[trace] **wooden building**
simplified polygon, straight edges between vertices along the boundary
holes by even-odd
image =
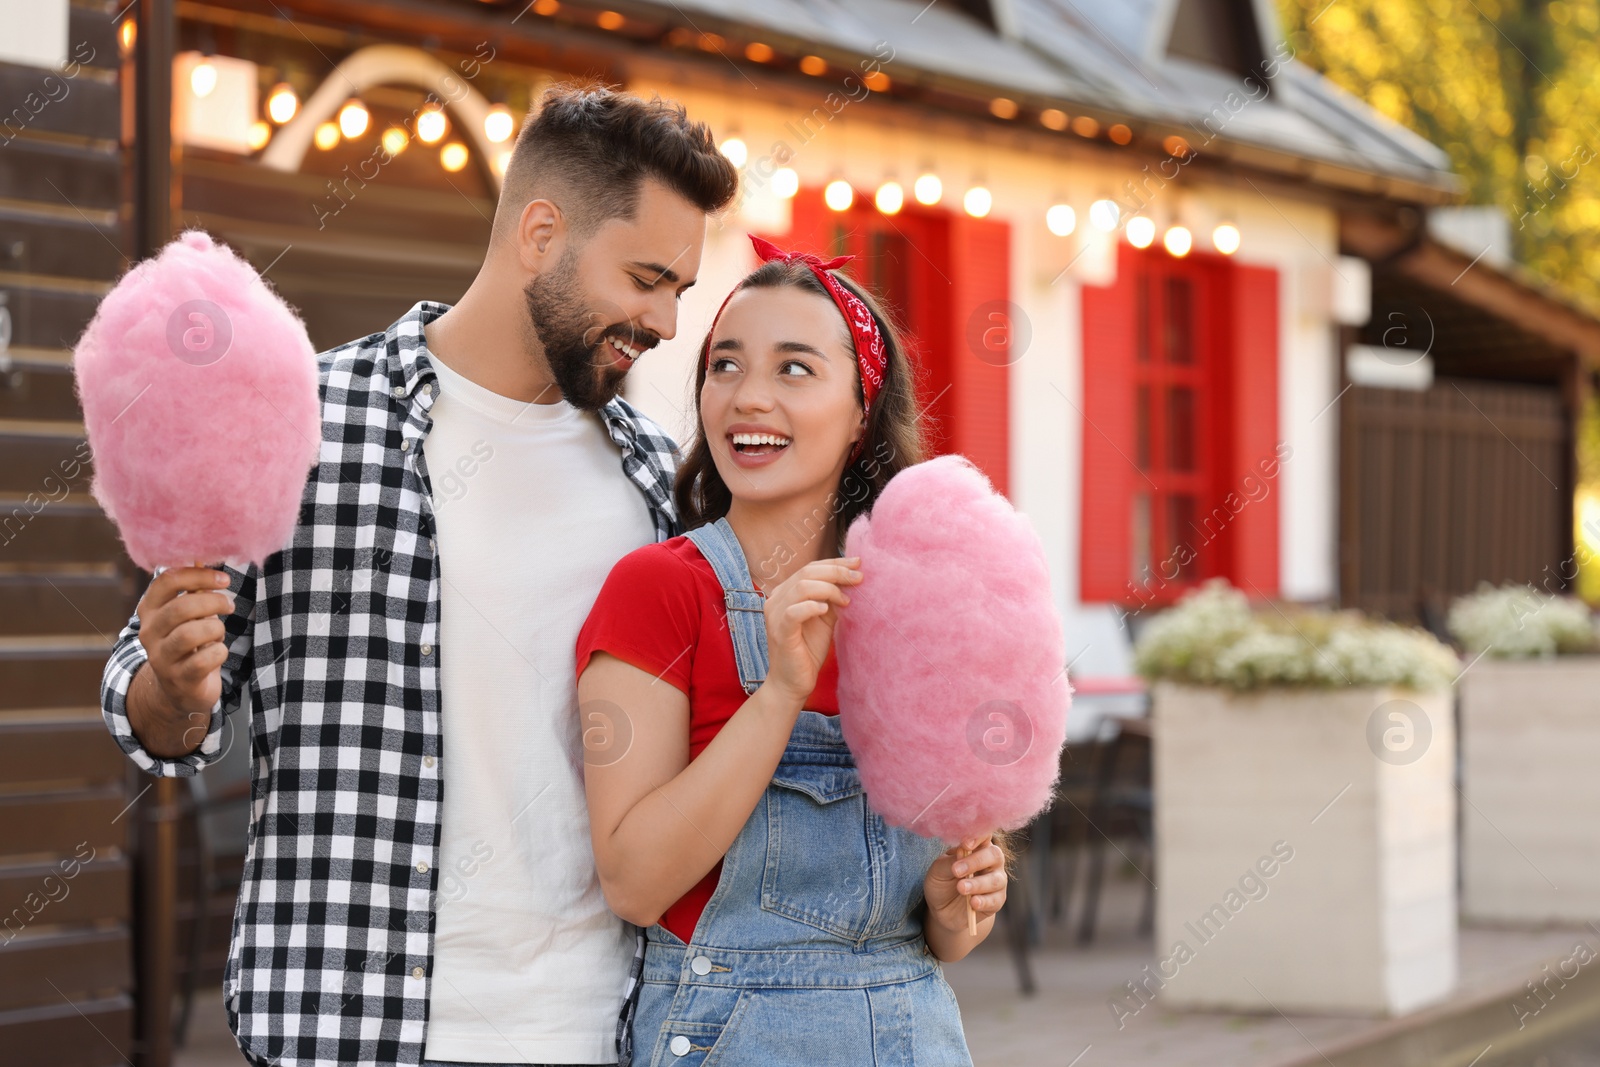
[[[186,226],[202,226],[243,253],[303,316],[319,348],[381,329],[418,299],[455,300],[473,276],[487,242],[505,141],[543,85],[578,75],[682,100],[744,168],[741,202],[709,235],[700,284],[684,302],[679,333],[632,372],[628,396],[684,438],[690,428],[689,374],[699,338],[726,289],[753,264],[745,232],[822,251],[846,251],[908,329],[941,449],[971,455],[1040,530],[1083,679],[1127,672],[1116,618],[1220,575],[1259,596],[1331,601],[1412,617],[1483,580],[1536,579],[1572,555],[1573,427],[1600,355],[1596,320],[1516,270],[1439,242],[1426,219],[1460,190],[1441,151],[1378,117],[1299,63],[1267,0],[1161,0],[1082,6],[1059,0],[797,2],[520,0],[34,0],[0,55],[0,924],[0,1064],[166,1064],[175,993],[220,974],[240,853],[250,745],[242,728],[226,764],[200,784],[138,779],[104,732],[96,695],[107,648],[144,586],[88,492],[91,464],[71,380],[71,349],[101,296],[126,268]],[[1388,378],[1349,357],[1393,347],[1393,313],[1427,336],[1427,381],[1407,349]]]

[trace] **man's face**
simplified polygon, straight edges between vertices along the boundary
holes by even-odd
[[[696,206],[658,182],[647,178],[642,184],[634,220],[615,218],[603,221],[581,246],[569,239],[555,267],[533,278],[524,289],[530,318],[563,399],[582,410],[597,410],[617,396],[628,370],[643,353],[675,335],[679,297],[695,281],[700,265],[707,217]]]

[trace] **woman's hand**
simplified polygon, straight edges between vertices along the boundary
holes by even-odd
[[[1004,855],[990,836],[967,841],[949,849],[931,865],[924,882],[924,893],[930,919],[952,933],[967,934],[967,902],[969,898],[979,923],[996,915],[1005,902],[1008,877],[1004,868]],[[964,858],[957,858],[963,847],[971,853]]]
[[[861,582],[860,557],[826,559],[809,563],[766,593],[764,608],[769,660],[766,683],[798,707],[810,696],[827,656],[837,619],[837,609],[851,602],[844,589]]]

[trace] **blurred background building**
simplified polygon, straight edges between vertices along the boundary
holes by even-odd
[[[1443,150],[1335,85],[1300,56],[1316,28],[1290,35],[1268,0],[1158,0],[1080,5],[1061,0],[650,2],[375,0],[30,0],[6,5],[0,43],[0,783],[0,901],[19,899],[81,846],[94,850],[68,897],[33,912],[0,951],[0,1045],[27,1063],[112,1064],[111,1048],[137,1048],[141,1064],[164,1064],[172,1042],[161,1024],[175,991],[220,981],[248,791],[133,780],[98,718],[96,691],[107,647],[143,586],[87,491],[91,468],[71,382],[71,346],[114,279],[185,226],[203,227],[245,255],[302,315],[319,349],[381,329],[418,299],[455,300],[473,277],[488,238],[502,163],[530,104],[553,81],[580,76],[682,101],[744,173],[739,205],[712,227],[699,284],[684,301],[678,334],[631,373],[627,396],[685,440],[691,435],[693,354],[720,298],[753,263],[745,232],[815,251],[857,255],[851,271],[880,293],[909,332],[939,450],[968,454],[1034,522],[1048,550],[1082,695],[1114,701],[1132,689],[1124,618],[1220,576],[1257,597],[1337,604],[1439,626],[1443,604],[1485,580],[1540,582],[1577,552],[1578,433],[1600,355],[1600,321],[1516,262],[1506,214],[1462,205],[1471,190]],[[248,746],[242,734],[229,753],[234,782],[246,776]]]

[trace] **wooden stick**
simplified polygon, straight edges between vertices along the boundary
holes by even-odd
[[[977,933],[977,917],[972,905],[971,895],[964,895],[966,907],[968,934],[975,937]],[[970,853],[964,847],[957,850],[957,859],[965,859]]]

